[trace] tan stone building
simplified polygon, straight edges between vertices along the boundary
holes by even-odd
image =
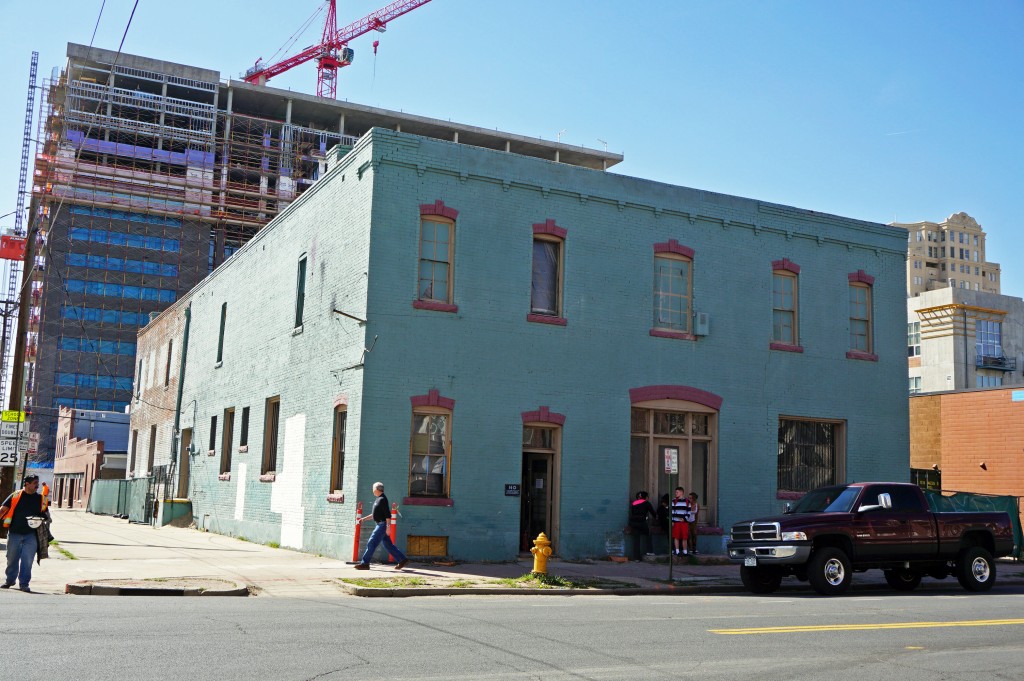
[[[87,509],[93,481],[101,479],[120,479],[125,477],[127,453],[126,448],[129,418],[128,414],[105,411],[71,409],[60,406],[57,429],[53,487],[51,491],[51,500],[57,507]]]
[[[944,222],[890,223],[908,231],[907,292],[912,297],[924,292],[947,287],[999,294],[1001,285],[1000,265],[986,260],[986,234],[976,220],[963,211],[949,216]]]

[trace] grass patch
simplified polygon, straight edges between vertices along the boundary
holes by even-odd
[[[267,545],[271,548],[277,549],[280,548],[280,544],[277,542],[268,542],[269,543]]]
[[[490,580],[488,583],[499,584],[515,588],[560,589],[610,589],[633,588],[635,584],[613,580],[605,580],[590,578],[569,578],[556,575],[529,573],[521,577]]]
[[[420,577],[394,577],[390,578],[341,578],[342,582],[356,586],[370,588],[400,588],[424,586],[428,585],[428,581]]]
[[[475,583],[474,581],[465,579],[456,579],[447,586],[453,588],[468,588],[472,587]]]
[[[70,560],[76,560],[78,559],[73,553],[66,549],[60,546],[56,540],[50,540],[49,546],[53,547],[61,554],[66,558]]]

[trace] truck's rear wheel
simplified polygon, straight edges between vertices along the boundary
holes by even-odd
[[[986,591],[992,588],[996,579],[996,566],[990,553],[983,548],[975,546],[964,550],[957,562],[956,572],[959,583],[968,591],[979,592]]]
[[[740,566],[740,573],[741,580],[745,588],[752,593],[759,594],[767,594],[775,592],[781,584],[782,576],[780,572],[774,569]]]
[[[883,571],[887,583],[894,589],[902,591],[912,591],[918,587],[923,577],[920,573],[913,570],[902,568]]]
[[[839,595],[847,591],[850,585],[852,572],[850,562],[845,552],[839,548],[825,547],[815,551],[811,558],[808,568],[808,577],[811,585],[817,593],[828,596]]]

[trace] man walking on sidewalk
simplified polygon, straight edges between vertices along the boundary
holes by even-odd
[[[396,570],[401,570],[408,562],[407,558],[392,542],[388,533],[388,523],[391,517],[390,506],[387,498],[384,494],[384,486],[382,482],[375,482],[373,486],[373,493],[376,497],[371,514],[361,518],[360,523],[372,518],[376,525],[368,541],[360,563],[355,565],[356,570],[368,570],[372,558],[379,545],[383,542],[387,551],[397,561]]]
[[[49,517],[45,498],[38,493],[39,479],[37,475],[31,474],[24,477],[24,487],[10,495],[0,507],[0,515],[4,527],[8,530],[7,543],[7,563],[5,579],[0,588],[8,589],[18,580],[20,590],[29,592],[33,564],[39,547],[37,529],[44,518]]]

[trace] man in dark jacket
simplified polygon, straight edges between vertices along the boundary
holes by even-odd
[[[652,545],[649,522],[649,518],[656,517],[656,512],[648,500],[648,492],[640,490],[636,493],[635,498],[629,509],[629,526],[631,533],[634,537],[634,559],[640,561],[645,553],[652,554]]]
[[[0,514],[4,527],[8,530],[6,579],[0,588],[9,589],[17,580],[22,591],[29,592],[33,561],[36,557],[38,546],[37,530],[38,524],[34,519],[35,527],[30,524],[29,518],[47,518],[48,514],[44,497],[38,493],[39,479],[37,475],[31,474],[24,477],[24,487],[10,495],[0,506]]]
[[[361,558],[361,562],[355,565],[356,570],[368,570],[372,558],[379,545],[383,542],[388,553],[397,561],[396,570],[401,570],[408,562],[407,557],[393,544],[387,531],[388,527],[388,522],[391,518],[390,505],[387,498],[384,494],[384,486],[382,482],[375,482],[373,486],[373,493],[376,497],[371,514],[361,518],[360,522],[366,521],[372,517],[376,525],[367,543],[365,551]]]

